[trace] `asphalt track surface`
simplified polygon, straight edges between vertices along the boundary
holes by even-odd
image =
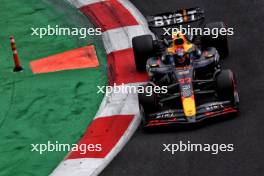
[[[264,41],[263,33],[264,25],[263,17],[264,9],[264,1],[250,1],[238,0],[234,2],[226,0],[215,0],[211,1],[199,0],[193,1],[187,0],[183,1],[175,0],[133,0],[132,2],[145,16],[148,15],[168,11],[185,7],[193,7],[198,6],[205,9],[207,21],[224,21],[229,27],[233,27],[236,35],[229,37],[230,50],[230,54],[228,58],[224,60],[224,67],[230,68],[236,73],[238,81],[238,89],[240,97],[240,116],[228,120],[214,121],[197,127],[185,130],[169,130],[152,133],[145,133],[139,129],[125,147],[102,173],[101,176],[163,176],[167,175],[184,176],[194,176],[198,175],[209,176],[257,176],[264,175],[264,168],[263,164],[264,156],[264,113],[263,109],[264,101],[264,59],[263,55]],[[204,144],[234,144],[235,152],[221,152],[217,155],[213,155],[208,152],[177,152],[173,155],[167,152],[163,152],[163,144],[168,144],[179,143],[179,141]]]

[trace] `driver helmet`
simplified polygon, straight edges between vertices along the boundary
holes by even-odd
[[[174,54],[175,54],[177,49],[179,48],[183,48],[185,53],[186,52],[187,52],[191,46],[183,34],[179,31],[175,32],[172,32],[172,46],[168,48],[168,52]]]
[[[184,36],[181,32],[173,32],[172,35],[173,44],[176,46],[180,46],[185,44],[184,43],[186,42],[186,40]]]

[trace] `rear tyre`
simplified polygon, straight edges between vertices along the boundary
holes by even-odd
[[[203,51],[204,50],[209,47],[215,47],[217,50],[221,58],[223,58],[227,57],[229,53],[228,44],[227,34],[225,35],[220,35],[219,32],[222,28],[225,28],[226,30],[226,24],[225,26],[224,22],[212,22],[214,23],[209,23],[205,24],[204,29],[206,28],[210,30],[210,34],[213,30],[214,32],[217,28],[218,33],[218,37],[216,39],[215,37],[217,36],[211,35],[206,35],[202,36],[201,42],[202,46]]]
[[[146,65],[147,59],[153,55],[152,53],[154,53],[154,44],[153,39],[151,35],[141,35],[143,36],[138,36],[133,38],[132,41],[133,48],[134,54],[134,58],[137,71],[141,72],[145,72],[146,70]]]
[[[217,92],[217,94],[220,100],[225,101],[234,101],[235,82],[235,78],[233,72],[230,70],[228,69],[220,71],[216,76]]]

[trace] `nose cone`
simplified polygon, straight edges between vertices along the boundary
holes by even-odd
[[[192,123],[196,122],[196,117],[194,116],[190,116],[192,117],[187,117],[187,121],[190,123]]]
[[[196,107],[194,99],[194,96],[190,96],[192,97],[184,98],[182,100],[183,108],[185,116],[188,118],[190,118],[196,115]]]

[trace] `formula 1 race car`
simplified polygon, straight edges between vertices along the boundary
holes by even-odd
[[[159,39],[157,35],[155,40],[152,35],[145,35],[134,37],[132,41],[136,67],[139,72],[147,72],[149,76],[149,82],[144,85],[145,91],[150,87],[154,90],[158,87],[166,86],[167,91],[161,93],[153,91],[149,94],[145,92],[138,94],[139,106],[140,110],[143,115],[143,124],[145,128],[150,127],[168,124],[183,123],[195,123],[213,117],[238,112],[239,97],[236,88],[236,80],[232,71],[228,69],[221,69],[220,58],[225,58],[228,54],[227,36],[222,35],[217,38],[211,36],[193,36],[189,38],[180,31],[172,32],[170,39]],[[198,21],[203,19],[203,11],[199,8],[181,10],[171,13],[166,13],[148,18],[150,29],[153,27],[162,27],[173,24],[178,24]],[[224,22],[216,22],[203,25],[212,28],[220,28],[225,27]],[[196,41],[199,37],[199,42]]]

